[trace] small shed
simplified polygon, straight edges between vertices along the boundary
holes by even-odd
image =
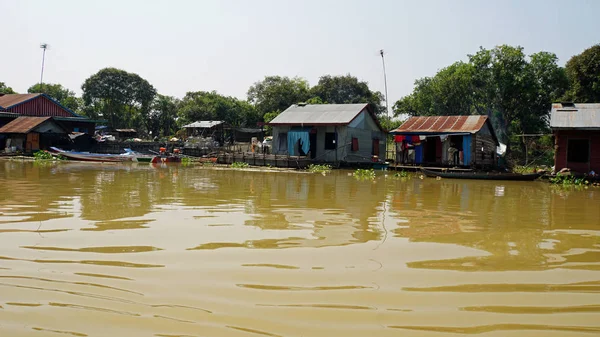
[[[380,156],[384,156],[386,147],[386,134],[379,122],[371,106],[365,102],[361,104],[304,104],[292,105],[267,124],[273,127],[273,153],[294,156],[309,156],[313,161],[335,163],[340,162],[349,164],[371,162]]]
[[[593,170],[596,173],[600,173],[600,103],[556,103],[552,104],[550,125],[552,129],[555,139],[555,170],[560,171],[561,169],[568,168],[574,171],[582,173],[588,173]]]
[[[137,134],[137,131],[134,129],[115,129],[116,137],[118,140],[122,141],[127,139],[136,138]]]
[[[487,167],[497,167],[497,150],[499,143],[490,120],[487,116],[470,115],[468,116],[425,116],[411,117],[398,128],[390,132],[395,138],[397,154],[397,162],[404,164],[410,164],[440,166]]]
[[[5,149],[9,152],[15,150],[30,153],[38,150],[47,148],[62,138],[67,136],[67,130],[60,124],[54,121],[53,117],[19,117],[0,128],[0,148]]]
[[[210,137],[214,140],[222,144],[224,139],[224,121],[198,121],[182,126],[186,131],[186,137],[201,137],[205,138]]]

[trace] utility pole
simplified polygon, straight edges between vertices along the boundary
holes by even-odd
[[[40,90],[43,94],[43,74],[44,70],[45,54],[48,47],[49,47],[47,43],[42,43],[40,46],[41,49],[43,49],[43,54],[41,70],[40,85]]]
[[[388,97],[387,81],[385,64],[384,55],[384,51],[382,48],[380,51],[381,58],[382,56],[383,72],[384,76],[385,96],[386,112],[386,116],[389,117]]]

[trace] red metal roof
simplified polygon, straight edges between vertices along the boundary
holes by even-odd
[[[41,95],[40,93],[35,93],[33,94],[7,94],[0,96],[0,107],[5,108],[5,109],[26,101]]]
[[[43,123],[52,118],[53,117],[19,117],[0,128],[0,133],[9,133],[24,134],[28,133],[33,129]]]
[[[426,134],[427,133],[476,133],[484,126],[488,118],[487,116],[473,115],[467,116],[427,116],[411,117],[398,128],[390,132],[393,133],[400,133],[405,132]]]

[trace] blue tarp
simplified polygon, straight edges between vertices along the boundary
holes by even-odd
[[[471,145],[472,137],[470,134],[468,135],[463,136],[463,165],[470,165],[471,163]]]
[[[423,148],[422,143],[421,145],[417,145],[414,147],[415,155],[415,163],[417,164],[421,164],[423,160]]]
[[[302,151],[306,154],[308,153],[310,148],[309,133],[312,128],[308,127],[306,128],[292,128],[288,133],[288,149],[289,155],[293,156],[295,155],[296,145],[299,139],[301,145]]]

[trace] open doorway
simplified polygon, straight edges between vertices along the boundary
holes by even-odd
[[[311,132],[309,135],[310,148],[309,153],[310,151],[310,157],[311,159],[315,159],[316,158],[317,146],[317,133],[315,132]]]

